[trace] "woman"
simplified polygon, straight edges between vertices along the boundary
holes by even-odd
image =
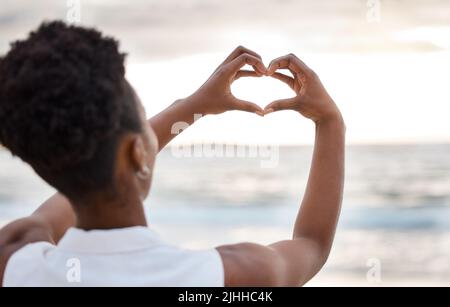
[[[0,231],[0,280],[3,286],[123,285],[134,286],[299,286],[311,279],[321,268],[329,255],[340,211],[344,178],[344,140],[345,128],[341,114],[313,71],[295,56],[290,55],[274,60],[267,70],[258,54],[243,47],[237,48],[219,67],[205,84],[191,96],[178,101],[148,122],[142,105],[130,84],[125,80],[124,55],[119,52],[117,42],[94,30],[53,22],[44,24],[25,40],[14,43],[10,51],[0,62],[0,142],[14,154],[30,165],[36,173],[59,192],[45,203],[31,216],[11,223]],[[168,144],[175,135],[171,133],[173,125],[180,122],[194,123],[194,114],[219,114],[233,110],[248,111],[262,116],[276,111],[293,110],[314,121],[316,128],[316,141],[311,173],[304,199],[296,221],[293,238],[267,246],[245,243],[203,251],[184,250],[164,243],[148,227],[142,204],[149,193],[157,153]],[[260,77],[264,75],[271,76],[288,84],[297,94],[295,98],[273,102],[263,110],[253,103],[237,99],[231,94],[230,85],[239,77]],[[278,73],[278,69],[289,69],[294,77]],[[253,66],[253,72],[240,69],[247,64]]]

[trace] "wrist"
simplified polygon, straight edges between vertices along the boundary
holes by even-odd
[[[336,113],[331,114],[316,121],[315,120],[316,127],[329,127],[335,129],[339,129],[345,131],[346,129],[345,122],[342,115],[338,110]]]
[[[192,95],[187,97],[179,100],[179,103],[181,103],[187,107],[193,113],[197,114],[201,114],[202,116],[209,115],[209,114],[205,108],[204,99],[200,96],[198,94],[194,94]]]

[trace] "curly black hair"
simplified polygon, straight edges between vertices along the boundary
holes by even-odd
[[[111,38],[105,37],[97,30],[68,25],[59,21],[44,23],[25,40],[13,42],[10,50],[0,61],[0,143],[9,149],[12,153],[31,165],[36,172],[51,185],[71,199],[79,199],[99,190],[112,187],[117,144],[121,136],[128,132],[140,132],[142,128],[137,107],[137,103],[131,88],[125,79],[124,54],[119,51],[118,42]]]

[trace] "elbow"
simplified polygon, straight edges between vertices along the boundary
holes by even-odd
[[[315,240],[316,249],[317,261],[321,268],[325,265],[329,258],[332,249],[333,241],[328,239],[324,239],[326,240]]]
[[[313,237],[297,237],[293,240],[300,240],[304,242],[308,248],[310,252],[311,258],[311,262],[314,263],[313,268],[317,274],[327,262],[329,258],[332,248],[333,241],[328,238],[326,239],[319,238]]]

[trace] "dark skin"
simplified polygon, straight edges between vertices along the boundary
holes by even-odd
[[[341,207],[344,179],[345,125],[338,108],[326,91],[316,74],[293,54],[274,60],[267,70],[258,54],[240,46],[224,61],[205,84],[192,96],[178,101],[162,112],[149,120],[150,126],[146,122],[145,111],[139,102],[141,117],[145,129],[143,133],[126,135],[121,140],[117,153],[114,179],[117,193],[113,197],[107,193],[99,193],[81,203],[72,202],[58,193],[47,201],[31,216],[11,223],[0,230],[0,284],[8,259],[18,250],[29,243],[46,241],[56,245],[69,227],[78,227],[85,230],[108,229],[148,225],[144,215],[143,202],[150,190],[153,168],[157,153],[167,145],[176,135],[171,132],[172,125],[177,122],[194,123],[194,114],[211,115],[236,110],[251,112],[263,116],[277,111],[292,110],[312,120],[316,127],[316,138],[313,160],[308,185],[295,224],[292,239],[278,242],[267,246],[245,243],[217,247],[224,264],[226,286],[301,286],[317,274],[326,261],[330,252]],[[231,92],[231,83],[242,77],[260,77],[264,75],[270,76],[284,82],[294,90],[297,96],[291,99],[273,102],[263,110],[255,104],[237,99]],[[295,78],[279,73],[280,69],[289,69]],[[253,67],[253,71],[241,70],[247,64]]]

